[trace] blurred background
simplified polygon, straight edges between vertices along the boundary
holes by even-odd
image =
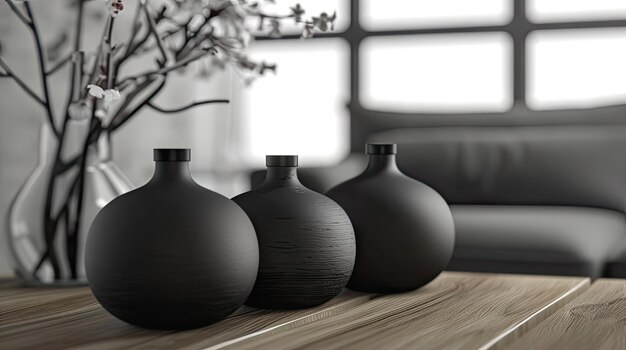
[[[265,154],[299,154],[302,167],[336,165],[352,151],[360,152],[368,134],[390,127],[428,127],[444,125],[490,125],[545,124],[568,122],[591,123],[625,118],[622,108],[594,119],[584,110],[624,104],[626,97],[626,3],[622,0],[411,0],[275,0],[278,7],[288,8],[300,3],[309,12],[337,11],[334,31],[303,41],[297,28],[284,28],[282,39],[260,35],[251,47],[251,55],[277,64],[276,74],[268,73],[247,87],[238,74],[228,69],[197,78],[193,66],[172,78],[158,100],[160,106],[172,107],[206,98],[229,98],[230,104],[208,105],[167,116],[147,108],[112,136],[113,159],[134,185],[142,185],[152,176],[152,148],[192,147],[192,170],[198,182],[229,197],[250,189],[250,173],[263,167]],[[11,79],[1,78],[0,83],[0,224],[4,229],[8,206],[38,161],[39,126],[44,122],[43,111]],[[31,35],[3,1],[0,5],[0,54],[29,85],[39,85]],[[74,16],[68,9],[67,0],[31,1],[45,45],[55,45],[73,27]],[[86,8],[89,14],[83,40],[86,47],[97,45],[106,13],[99,10],[100,1],[91,1]],[[127,9],[120,16],[112,40],[122,40],[132,23],[132,1],[126,1]],[[0,274],[11,273],[6,234],[0,235]],[[59,73],[51,81],[52,94],[61,94],[54,86],[63,86],[68,74]],[[138,60],[131,63],[138,67],[149,63]],[[62,108],[62,98],[53,107]]]

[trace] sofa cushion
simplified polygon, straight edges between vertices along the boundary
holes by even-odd
[[[621,246],[619,250],[620,253],[613,259],[607,264],[605,276],[610,277],[626,279],[626,239]]]
[[[479,271],[590,276],[594,278],[602,276],[605,263],[614,258],[626,237],[626,221],[623,213],[617,211],[595,208],[551,206],[496,206],[474,205],[451,205],[456,228],[456,247],[449,269],[468,271]]]
[[[558,205],[596,207],[624,211],[626,198],[626,126],[542,126],[538,127],[464,127],[397,129],[380,132],[370,136],[370,141],[398,143],[398,164],[402,171],[434,188],[450,203],[461,204]]]

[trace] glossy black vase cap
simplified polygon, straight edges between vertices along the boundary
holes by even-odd
[[[298,167],[298,155],[266,155],[266,167]]]
[[[395,144],[367,144],[366,147],[366,154],[380,155],[393,154],[397,154],[397,145]]]
[[[154,154],[154,161],[159,162],[179,162],[190,161],[191,157],[191,150],[187,148],[177,149],[171,149],[163,148],[161,149],[154,149],[153,156]]]

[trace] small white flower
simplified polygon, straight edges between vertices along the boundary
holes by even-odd
[[[104,96],[104,100],[105,102],[109,102],[113,101],[118,100],[122,97],[121,96],[118,90],[112,89],[108,89],[103,92]]]
[[[88,93],[92,96],[97,98],[101,98],[104,97],[104,91],[101,87],[97,85],[90,84],[86,86],[89,90]]]
[[[100,87],[101,86],[91,84],[86,87],[89,89],[89,94],[94,97],[99,98],[104,98],[104,102],[109,102],[117,100],[121,98],[121,95],[118,90],[114,89],[109,89],[105,90]]]
[[[114,18],[115,17],[124,9],[124,5],[122,0],[104,0],[105,2],[110,15]]]

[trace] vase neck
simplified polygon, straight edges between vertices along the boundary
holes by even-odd
[[[399,172],[396,161],[396,154],[369,154],[369,162],[365,173],[389,172]]]
[[[189,161],[155,161],[155,170],[152,178],[149,183],[156,183],[165,182],[169,183],[176,182],[186,182],[193,181],[190,170],[189,165]]]
[[[301,185],[297,176],[297,167],[286,167],[267,167],[267,173],[266,178],[262,186],[281,187],[287,187]]]

